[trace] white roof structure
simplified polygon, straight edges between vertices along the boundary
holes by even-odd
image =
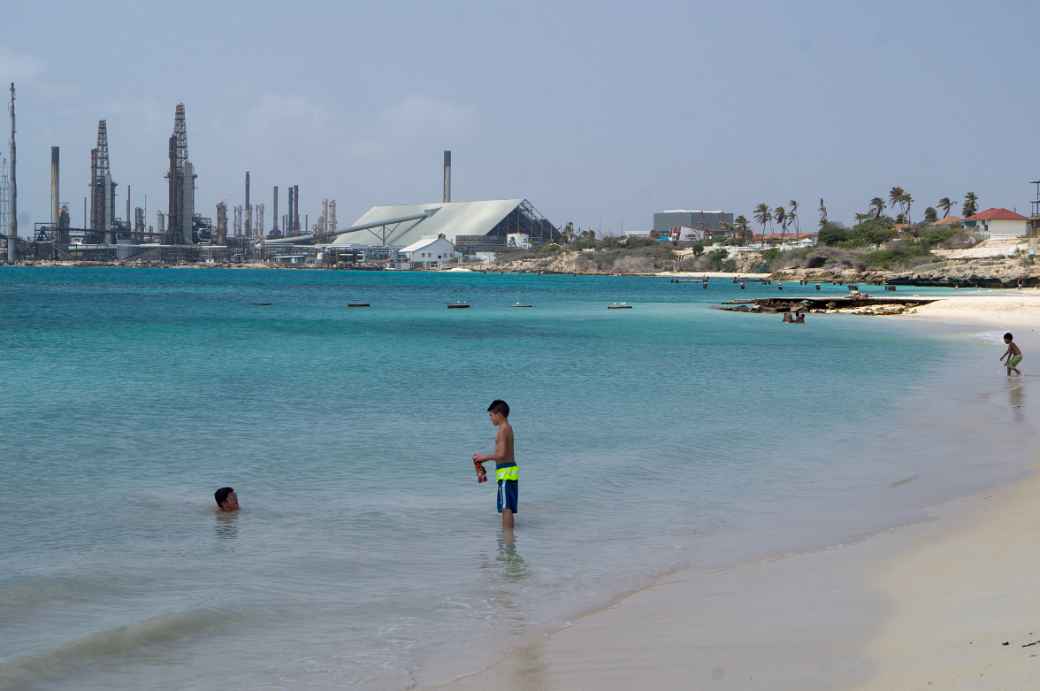
[[[455,245],[457,235],[486,235],[519,206],[526,202],[522,199],[501,200],[373,206],[335,239],[331,246],[343,246],[350,245],[403,247],[431,237],[435,239],[442,234]]]
[[[431,237],[425,237],[399,250],[403,253],[410,253],[419,251],[435,243],[442,238],[438,236]]]

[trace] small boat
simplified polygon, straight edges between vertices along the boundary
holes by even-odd
[[[517,302],[512,305],[513,308],[532,308],[535,307],[531,304]]]
[[[370,304],[366,302],[351,302],[347,304],[347,308],[365,308],[370,307]]]
[[[448,309],[467,309],[471,307],[470,303],[464,302],[454,302],[446,304]]]
[[[274,304],[270,302],[258,302],[256,303],[252,303],[256,306],[271,306]]]
[[[632,309],[632,305],[624,302],[618,303],[612,303],[608,305],[607,309],[611,310],[620,309]]]

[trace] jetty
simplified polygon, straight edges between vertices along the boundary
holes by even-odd
[[[729,300],[721,305],[720,309],[727,311],[773,313],[779,313],[795,311],[812,312],[827,312],[861,310],[868,314],[870,309],[880,309],[888,313],[893,313],[935,302],[940,298],[910,297],[876,297],[859,294],[854,294],[847,296],[800,296]]]

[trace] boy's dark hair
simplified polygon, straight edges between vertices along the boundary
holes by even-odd
[[[1004,334],[1003,338],[1006,340],[1013,340],[1013,336],[1011,332],[1008,332]]]
[[[509,405],[503,400],[496,399],[488,406],[488,412],[492,412],[500,414],[504,417],[508,418],[510,411]]]
[[[230,493],[234,491],[232,487],[222,487],[215,491],[214,496],[216,502],[219,507],[222,507],[227,498]]]

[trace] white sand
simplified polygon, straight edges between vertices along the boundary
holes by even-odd
[[[1040,328],[1040,289],[995,291],[984,294],[958,295],[923,306],[914,310],[913,314],[915,318],[933,320],[955,324],[972,324],[1011,328]]]
[[[1040,638],[1040,476],[1011,487],[952,503],[936,511],[932,522],[907,526],[833,549],[756,562],[713,572],[680,571],[560,630],[537,636],[475,674],[430,687],[465,691],[478,689],[623,691],[668,689],[763,690],[857,689],[861,691],[972,690],[1017,691],[1040,688],[1040,644],[1024,647]],[[1027,364],[1040,348],[1040,291],[1003,291],[990,294],[956,296],[919,309],[912,319],[1022,331]]]
[[[918,541],[913,550],[879,566],[871,580],[895,605],[880,632],[867,647],[867,654],[877,668],[874,677],[857,689],[882,691],[929,689],[956,690],[967,689],[1016,691],[1040,688],[1040,644],[1025,647],[1040,638],[1040,589],[1036,586],[1040,572],[1040,501],[1040,478],[1035,477],[1012,488],[982,498],[971,522],[931,541]]]

